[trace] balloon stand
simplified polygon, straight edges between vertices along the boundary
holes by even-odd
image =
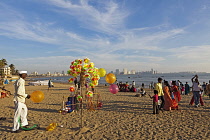
[[[64,114],[67,113],[74,112],[75,109],[79,111],[80,109],[81,119],[81,129],[83,126],[83,118],[84,110],[85,106],[88,111],[96,111],[94,110],[99,109],[103,106],[102,105],[100,97],[100,94],[95,92],[93,89],[94,89],[94,87],[98,85],[98,80],[106,74],[106,70],[102,68],[99,69],[95,67],[93,62],[92,61],[91,63],[89,58],[84,58],[86,59],[77,59],[71,62],[69,69],[67,73],[73,77],[75,78],[73,78],[68,79],[69,83],[75,82],[78,84],[78,88],[76,87],[70,87],[69,89],[71,93],[75,92],[68,99],[68,103],[65,104],[63,98],[63,104],[61,109],[62,110],[58,111]],[[80,78],[79,83],[77,83],[77,78]],[[89,90],[88,86],[90,86],[93,90]],[[89,83],[86,83],[88,79]]]
[[[102,108],[101,96],[100,96],[99,92],[95,91],[94,87],[98,85],[98,82],[100,78],[105,76],[105,79],[107,83],[111,84],[109,88],[110,92],[114,94],[116,94],[119,90],[118,86],[114,84],[116,81],[116,76],[112,73],[106,74],[106,70],[103,68],[97,69],[92,61],[91,63],[89,58],[84,58],[86,59],[77,59],[71,62],[69,69],[67,72],[69,75],[73,77],[68,80],[70,84],[71,83],[74,82],[76,86],[76,84],[78,84],[78,88],[76,87],[72,87],[72,85],[69,89],[72,94],[71,95],[68,99],[68,103],[64,103],[64,99],[63,97],[63,102],[62,109],[59,111],[64,114],[74,112],[75,109],[78,110],[80,109],[81,119],[81,127],[83,127],[83,113],[85,106],[88,111],[94,111]],[[77,83],[77,78],[80,78],[79,83]],[[89,90],[89,87],[91,87],[91,90]]]

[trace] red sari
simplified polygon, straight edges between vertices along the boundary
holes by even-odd
[[[173,84],[172,89],[174,95],[174,99],[175,99],[177,103],[180,102],[181,98],[180,93],[177,86],[175,84],[174,86]]]

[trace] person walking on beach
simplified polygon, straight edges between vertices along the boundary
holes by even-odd
[[[186,82],[185,87],[185,95],[188,95],[190,91],[190,87],[188,83],[189,82]]]
[[[203,82],[202,89],[203,93],[202,91],[202,95],[206,94],[206,84],[207,83]]]
[[[193,94],[195,102],[195,107],[198,107],[199,106],[200,94],[201,88],[198,80],[198,76],[196,74],[191,80],[193,84],[192,87]]]
[[[53,87],[51,80],[52,79],[49,79],[48,84],[48,92],[50,88]]]
[[[162,78],[158,78],[158,83],[156,83],[155,88],[156,91],[157,89],[158,93],[158,100],[161,100],[161,104],[159,108],[161,110],[163,110],[164,104],[165,104],[164,95],[162,87],[162,81],[163,79]]]
[[[209,79],[209,83],[206,87],[206,93],[209,97],[210,99],[210,81]]]
[[[16,81],[14,85],[15,87],[14,99],[15,107],[14,122],[12,131],[13,133],[17,133],[20,132],[19,127],[21,122],[21,126],[27,128],[28,123],[27,118],[27,114],[28,110],[26,105],[25,102],[25,98],[30,98],[30,95],[26,94],[25,91],[25,79],[27,76],[27,71],[20,71],[19,74],[20,78]],[[19,120],[20,118],[20,122],[19,124]]]

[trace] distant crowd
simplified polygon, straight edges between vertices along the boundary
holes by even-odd
[[[154,94],[152,97],[149,93],[148,95],[153,99],[153,112],[154,114],[158,114],[160,109],[161,111],[165,110],[171,110],[178,109],[178,105],[181,99],[181,95],[188,95],[192,91],[193,95],[189,103],[189,105],[193,105],[195,102],[195,107],[204,106],[204,102],[202,98],[202,95],[206,95],[210,97],[210,81],[209,79],[209,83],[203,82],[201,85],[196,74],[191,80],[192,82],[192,86],[191,88],[187,81],[184,85],[180,80],[174,81],[176,80],[172,81],[169,82],[160,78],[158,78],[158,82],[156,83],[151,82],[148,88],[154,90]],[[132,84],[119,82],[119,84],[117,81],[118,88],[119,86],[119,91],[124,92],[137,92],[136,97],[141,97],[147,95],[146,91],[145,90],[145,86],[143,82],[140,88],[135,86],[135,81],[133,81]]]

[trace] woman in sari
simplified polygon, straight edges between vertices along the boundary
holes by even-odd
[[[176,86],[176,81],[172,81],[172,88],[171,89],[173,93],[174,97],[174,98],[178,104],[179,101],[180,102],[181,99],[180,92],[177,85]]]
[[[172,99],[171,96],[170,87],[168,81],[164,81],[164,85],[165,85],[163,89],[165,102],[164,106],[164,110],[170,111],[172,109],[178,109],[178,103],[174,100],[176,99]]]

